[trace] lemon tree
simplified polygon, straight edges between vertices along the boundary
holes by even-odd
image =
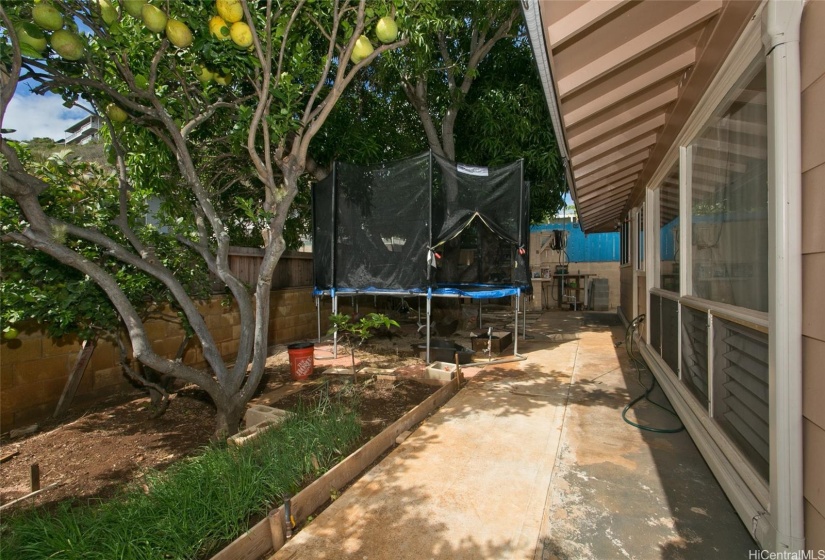
[[[29,250],[17,244],[6,244],[0,252],[0,327],[5,351],[15,349],[18,333],[41,327],[55,339],[75,335],[79,340],[118,339],[123,324],[106,295],[99,286],[78,270],[62,264],[43,252]],[[67,220],[86,228],[102,231],[124,242],[114,224],[120,211],[117,179],[112,170],[77,158],[68,148],[43,159],[33,158],[24,144],[11,143],[26,171],[51,185],[39,198],[44,210],[55,218]],[[59,227],[51,233],[54,237],[87,259],[95,262],[115,276],[142,319],[152,316],[167,303],[176,312],[176,302],[164,285],[156,279],[107,256],[104,248],[80,239],[67,237]],[[209,280],[206,271],[199,267],[195,255],[178,250],[177,244],[149,226],[137,226],[141,237],[152,241],[157,258],[176,274],[193,298],[206,298],[209,294]],[[169,401],[165,388],[153,374],[134,364],[125,355],[120,358],[125,371],[148,390],[156,407],[153,413],[161,415]],[[26,220],[19,207],[10,197],[0,197],[0,237],[19,230],[21,222]],[[130,221],[139,225],[146,210],[146,201],[136,200],[128,209]]]
[[[0,130],[8,103],[22,82],[36,93],[57,93],[69,104],[85,104],[101,115],[109,130],[109,158],[117,170],[118,203],[125,208],[114,221],[118,235],[80,224],[46,210],[41,200],[51,182],[28,172],[5,137],[0,137],[0,193],[17,204],[25,220],[2,236],[2,242],[43,253],[89,278],[104,292],[126,328],[135,358],[156,371],[198,385],[210,395],[217,408],[216,433],[233,434],[262,376],[268,343],[270,289],[273,270],[286,247],[285,228],[312,160],[310,147],[340,98],[362,69],[385,54],[407,46],[435,13],[435,0],[357,0],[278,2],[274,0],[185,0],[173,1],[108,0],[106,4],[85,0],[22,0],[0,5],[3,43],[0,47]],[[153,241],[143,236],[128,216],[136,194],[154,194],[165,201],[165,229],[181,251],[190,251],[224,286],[242,317],[237,358],[228,366],[181,278],[157,257]],[[104,249],[108,256],[158,281],[169,291],[199,340],[208,369],[198,370],[158,354],[149,342],[138,310],[116,275],[65,242],[78,239]],[[240,183],[249,195],[238,201],[245,219],[235,226],[256,226],[264,255],[257,283],[245,286],[230,270],[228,256],[232,236],[225,195]],[[361,35],[375,36],[375,24],[388,15],[399,29],[393,42],[377,41],[371,52],[352,58]],[[25,44],[15,29],[22,23],[37,25],[49,46]],[[384,21],[382,36],[388,38],[389,26]]]

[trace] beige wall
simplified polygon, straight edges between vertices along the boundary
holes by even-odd
[[[0,347],[0,433],[46,419],[53,413],[81,347],[75,336],[56,340],[50,339],[40,330],[21,333],[17,342],[4,341]],[[317,335],[317,314],[310,288],[292,288],[272,292],[269,340],[271,345],[305,339],[314,339]],[[118,365],[119,351],[114,343],[101,341],[95,349],[76,394],[74,405],[85,405],[131,388]],[[237,308],[222,306],[222,298],[216,297],[199,307],[223,355],[230,358],[236,353],[241,329]],[[153,319],[146,322],[146,331],[153,348],[162,355],[173,357],[182,341],[184,334],[177,320]],[[185,363],[204,366],[202,350],[194,339],[189,345],[184,356]],[[322,308],[322,334],[326,332],[329,313],[329,297]]]
[[[805,524],[807,547],[813,550],[825,550],[825,406],[825,316],[825,295],[822,290],[822,280],[825,275],[825,151],[825,40],[825,2],[807,2],[803,15],[801,34],[802,130],[802,223],[803,325],[803,429]]]
[[[625,265],[620,270],[620,284],[621,288],[620,299],[620,304],[625,317],[629,320],[635,317],[633,306],[633,294],[632,290],[633,282],[633,269],[632,265]]]

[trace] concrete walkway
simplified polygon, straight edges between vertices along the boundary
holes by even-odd
[[[622,345],[625,329],[615,324],[615,315],[547,311],[528,327],[529,339],[518,347],[527,360],[483,368],[456,396],[297,535],[273,559],[477,559],[658,558],[745,559],[755,546],[687,434],[656,434],[639,430],[623,422],[620,413],[625,404],[642,390]],[[675,419],[643,405],[632,418],[662,426],[675,426]]]

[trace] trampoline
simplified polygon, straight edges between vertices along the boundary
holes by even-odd
[[[515,296],[515,352],[517,356],[518,322],[522,295],[531,291],[529,259],[529,185],[523,181],[523,160],[497,167],[470,166],[449,161],[429,151],[410,158],[368,166],[357,166],[336,161],[329,176],[314,185],[312,196],[313,232],[313,276],[320,338],[320,296],[332,297],[332,312],[337,313],[339,296],[377,295],[426,297],[427,362],[430,358],[432,298],[455,298],[488,299]]]

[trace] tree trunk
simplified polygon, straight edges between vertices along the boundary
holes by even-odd
[[[229,437],[238,433],[240,427],[240,423],[244,415],[246,408],[245,404],[238,405],[236,402],[229,405],[222,405],[216,401],[217,412],[216,419],[216,431],[213,437],[218,441],[222,441]]]

